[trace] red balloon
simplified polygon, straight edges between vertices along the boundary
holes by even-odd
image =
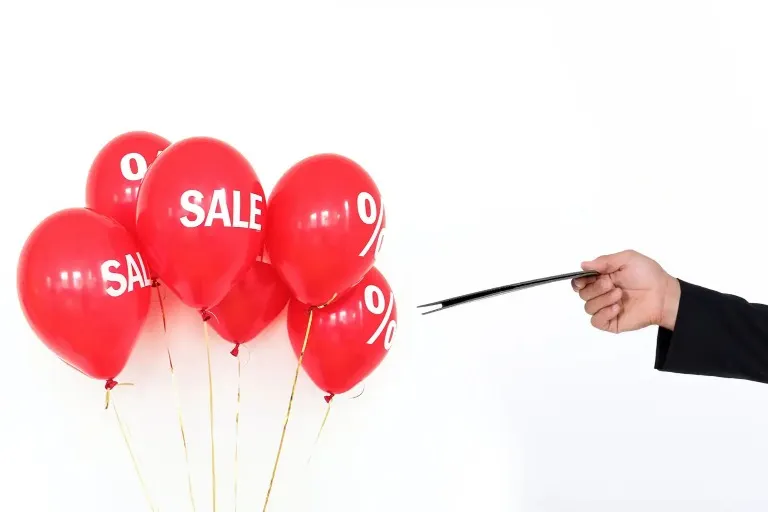
[[[393,293],[385,278],[376,268],[372,268],[356,286],[327,306],[314,309],[310,331],[302,363],[304,370],[319,388],[332,395],[340,394],[349,391],[378,367],[388,352],[395,334],[397,323],[397,309]],[[289,302],[287,319],[289,336],[293,349],[297,356],[301,353],[309,319],[309,307],[294,299]]]
[[[251,266],[243,278],[236,284],[219,304],[210,309],[213,320],[210,325],[222,338],[238,345],[252,340],[266,328],[279,314],[286,306],[290,297],[290,292],[271,265],[256,260]],[[232,353],[237,356],[237,345]]]
[[[139,193],[137,207],[137,234],[153,272],[188,305],[201,310],[209,308],[221,301],[261,252],[263,245],[263,228],[266,207],[263,188],[253,168],[237,150],[222,141],[205,137],[194,137],[174,143],[160,155],[147,173]]]
[[[271,261],[298,300],[309,305],[322,305],[359,282],[372,267],[382,243],[386,220],[379,190],[370,175],[355,162],[339,155],[325,154],[311,157],[296,164],[283,175],[276,185],[269,199],[269,220],[266,245]]]
[[[34,229],[22,249],[17,270],[17,288],[22,309],[30,325],[41,340],[62,360],[92,378],[111,381],[122,371],[128,360],[149,310],[151,291],[151,284],[144,261],[132,236],[114,220],[85,208],[73,208],[58,212],[48,217]]]
[[[97,155],[92,164],[88,176],[86,188],[86,206],[94,211],[115,219],[135,236],[136,220],[136,204],[139,188],[147,170],[161,152],[170,145],[170,141],[158,135],[143,131],[134,131],[117,136],[104,146]]]

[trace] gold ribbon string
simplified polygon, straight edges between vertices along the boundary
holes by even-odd
[[[190,464],[189,459],[188,447],[183,419],[180,397],[177,381],[169,344],[166,341],[166,349],[171,377],[172,386],[180,431],[184,451],[188,484],[188,492],[193,512],[196,512],[196,507],[194,497]],[[164,333],[167,333],[167,324],[163,298],[160,289],[161,284],[157,279],[153,279],[152,286],[157,290],[157,294],[162,317]]]
[[[209,410],[210,424],[211,458],[212,494],[213,512],[217,511],[216,486],[215,451],[214,420],[213,386],[212,379],[212,370],[210,344],[208,325],[208,321],[210,317],[208,313],[204,311],[203,318],[204,335],[207,354],[207,363],[209,390]]]
[[[310,307],[309,312],[309,316],[306,331],[301,350],[299,355],[294,377],[286,414],[283,426],[280,440],[270,480],[263,507],[263,512],[266,512],[274,482],[283,446],[296,389],[302,362],[309,338],[313,317],[314,309],[321,309],[332,303],[336,298],[338,294],[334,294],[328,302],[320,306],[314,307]]]
[[[238,463],[239,441],[239,426],[241,397],[241,362],[238,351],[236,356],[237,360],[237,395],[235,421],[235,443],[234,466],[234,511],[237,512],[238,500],[238,484],[239,476]]]
[[[167,345],[166,347],[170,372],[175,401],[180,432],[183,445],[186,465],[188,485],[188,492],[193,512],[196,511],[196,507],[194,497],[191,470],[189,458],[188,447],[184,425],[179,391],[170,349]]]
[[[160,282],[155,279],[152,283],[152,287],[156,288],[161,312],[164,331],[164,333],[167,332],[166,317],[165,313],[164,302],[160,290]]]
[[[117,386],[131,386],[134,384],[128,383],[114,383],[114,381],[108,381],[105,399],[105,409],[108,409],[111,404],[125,444],[129,453],[133,466],[149,508],[153,512],[157,510],[154,505],[147,486],[141,472],[137,459],[132,448],[128,432],[119,414],[115,401],[111,397],[112,389]]]
[[[318,432],[316,438],[312,451],[307,461],[307,465],[310,463],[319,442],[322,433],[324,429],[330,413],[331,409],[332,402],[334,398],[334,395],[329,395],[327,398],[327,405],[325,413],[321,424]]]

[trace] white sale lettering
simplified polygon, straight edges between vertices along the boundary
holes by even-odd
[[[113,297],[118,297],[127,292],[132,292],[137,284],[140,289],[151,285],[151,281],[148,276],[140,253],[136,252],[135,259],[133,254],[126,254],[124,258],[127,271],[127,276],[117,272],[122,266],[120,261],[116,260],[108,260],[101,264],[101,269],[102,277],[106,284],[108,285],[106,289],[107,294]]]
[[[203,193],[197,190],[187,190],[181,196],[180,203],[182,208],[189,213],[179,219],[182,225],[189,228],[195,228],[200,226],[211,227],[215,221],[219,221],[224,227],[243,228],[261,231],[261,225],[258,220],[262,212],[258,204],[263,202],[263,197],[258,194],[250,193],[249,216],[247,220],[241,219],[241,192],[237,190],[232,190],[231,202],[232,206],[230,210],[226,189],[218,189],[213,191],[211,202],[207,212],[200,204],[204,198]]]

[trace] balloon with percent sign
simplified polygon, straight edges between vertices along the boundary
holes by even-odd
[[[136,205],[139,188],[148,169],[160,153],[170,145],[170,141],[156,134],[144,131],[135,131],[122,134],[112,139],[99,152],[90,166],[86,187],[86,207],[116,220],[134,236],[136,231]]]
[[[397,308],[393,291],[381,272],[374,267],[349,291],[325,307],[314,309],[302,365],[307,374],[318,387],[332,396],[349,391],[374,371],[381,363],[390,350],[397,327]],[[289,337],[295,353],[299,355],[303,346],[309,320],[309,308],[293,298],[289,304],[287,318]]]
[[[386,223],[384,208],[379,190],[372,178],[360,165],[345,157],[333,154],[322,154],[307,158],[296,164],[280,178],[269,198],[269,224],[266,230],[266,248],[272,263],[298,300],[308,305],[320,306],[352,287],[372,268],[382,244]]]

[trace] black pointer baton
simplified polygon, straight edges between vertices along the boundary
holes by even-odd
[[[568,279],[597,276],[600,273],[592,271],[582,271],[546,277],[528,281],[507,285],[467,294],[430,303],[417,306],[419,308],[435,307],[437,308],[421,313],[425,315],[470,302],[487,298],[519,290]]]

